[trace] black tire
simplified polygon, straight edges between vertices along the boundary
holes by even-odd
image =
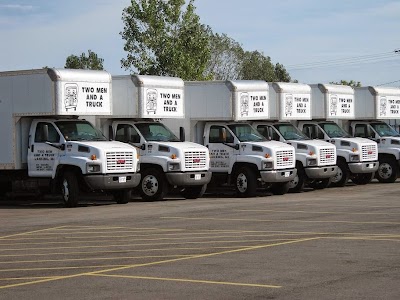
[[[63,174],[61,184],[61,192],[65,206],[68,207],[75,207],[78,205],[79,199],[80,190],[79,189],[78,179],[75,173],[68,171],[67,171]]]
[[[202,197],[206,191],[207,185],[202,185],[198,186],[192,186],[186,187],[180,192],[183,197],[187,199],[196,199]]]
[[[122,190],[117,190],[112,192],[112,193],[117,204],[127,204],[131,199],[132,194],[130,189],[124,189]]]
[[[347,163],[342,159],[338,159],[337,162],[338,171],[336,175],[331,178],[331,186],[340,187],[341,187],[345,186],[348,181],[350,176],[350,172],[348,168]]]
[[[324,179],[316,179],[309,183],[309,186],[316,190],[323,189],[327,188],[331,183],[331,178],[326,178]]]
[[[291,181],[289,183],[289,191],[294,192],[301,192],[304,188],[306,180],[306,175],[303,166],[299,163],[297,164],[296,165],[297,173],[295,178]]]
[[[235,189],[238,196],[243,198],[248,197],[254,197],[256,196],[257,186],[257,179],[256,175],[250,167],[244,166],[245,167],[241,167],[235,172],[234,181]]]
[[[166,179],[164,174],[157,169],[151,168],[150,169],[146,169],[141,172],[141,179],[139,187],[141,196],[143,200],[150,201],[156,201],[163,200],[166,195],[167,195],[168,191],[168,183]]]
[[[354,184],[360,185],[364,185],[370,183],[374,177],[374,174],[376,173],[361,173],[357,174],[353,174],[353,175],[352,179],[351,179]]]
[[[283,182],[279,183],[274,183],[271,187],[271,192],[275,195],[282,195],[286,194],[289,190],[289,188],[290,182]]]
[[[376,177],[380,183],[391,183],[395,182],[398,176],[399,171],[399,167],[396,160],[390,157],[385,157],[379,160],[379,165],[378,169],[376,173]]]

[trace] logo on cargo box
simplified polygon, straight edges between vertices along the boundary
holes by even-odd
[[[118,164],[125,164],[126,161],[124,159],[120,159],[115,162]]]
[[[154,114],[156,113],[157,107],[157,102],[158,94],[156,89],[149,89],[147,90],[146,99],[146,108],[147,114],[153,113]]]
[[[67,112],[70,110],[76,111],[77,106],[78,102],[78,85],[76,84],[65,84],[65,96],[64,100],[65,108]]]
[[[285,98],[285,117],[292,116],[293,106],[293,95],[291,94],[287,94]]]
[[[386,116],[387,102],[387,101],[386,97],[381,97],[380,100],[380,104],[379,102],[380,108],[380,116]]]
[[[247,93],[241,93],[240,96],[240,113],[242,117],[244,116],[248,116],[249,110],[249,94]]]

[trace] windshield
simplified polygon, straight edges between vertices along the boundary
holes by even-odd
[[[106,137],[97,129],[93,125],[86,121],[82,120],[76,120],[72,121],[56,121],[55,123],[61,132],[64,137],[66,141],[107,141]]]
[[[330,138],[342,138],[349,137],[351,136],[347,133],[335,123],[321,123],[319,124],[326,133]]]
[[[371,125],[373,128],[381,137],[386,136],[396,137],[400,136],[400,134],[392,128],[392,127],[385,123],[371,123]]]
[[[291,124],[275,124],[274,126],[279,132],[283,137],[286,140],[302,140],[309,139],[301,132],[294,126]]]
[[[154,141],[175,142],[180,142],[180,140],[166,127],[163,124],[159,123],[137,123],[135,125],[141,134],[146,140],[147,141]]]
[[[236,136],[239,140],[241,142],[257,142],[266,141],[266,139],[261,135],[252,127],[248,124],[236,124],[232,125],[228,125],[228,126]]]

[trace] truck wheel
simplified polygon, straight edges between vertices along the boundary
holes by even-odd
[[[117,204],[127,204],[131,199],[132,194],[130,189],[125,189],[121,190],[113,191],[112,193]]]
[[[152,201],[163,200],[168,192],[168,183],[163,173],[156,169],[146,169],[141,172],[140,192],[142,199],[148,201]]]
[[[316,190],[320,189],[324,189],[328,187],[331,183],[331,178],[324,178],[326,179],[314,180],[308,184],[310,185],[309,186]]]
[[[295,192],[301,192],[304,188],[306,176],[304,169],[301,165],[298,164],[296,167],[297,169],[297,173],[294,179],[289,182],[289,190]]]
[[[196,199],[202,197],[206,191],[207,185],[202,185],[200,186],[194,186],[186,187],[181,191],[181,195],[185,198],[188,199]]]
[[[331,181],[332,181],[331,185],[337,187],[341,187],[345,186],[348,180],[350,175],[350,170],[349,172],[346,162],[343,160],[341,159],[337,161],[337,164],[338,170],[336,175],[332,177]]]
[[[353,178],[351,179],[353,183],[357,184],[358,185],[364,185],[370,183],[374,177],[374,174],[376,173],[361,173],[357,174],[354,174]]]
[[[271,190],[274,195],[282,195],[286,194],[289,190],[290,182],[283,182],[281,183],[276,183],[271,186]]]
[[[79,197],[79,186],[76,174],[72,172],[66,171],[68,172],[65,172],[62,179],[61,190],[65,206],[68,207],[75,207],[78,205]]]
[[[248,167],[242,167],[236,172],[235,176],[235,180],[234,182],[236,191],[239,197],[253,197],[256,195],[257,185],[257,180],[256,176],[252,170]]]
[[[377,179],[382,183],[393,183],[397,178],[398,170],[399,172],[397,163],[394,159],[386,157],[385,157],[379,161],[379,166],[377,171],[376,174]]]

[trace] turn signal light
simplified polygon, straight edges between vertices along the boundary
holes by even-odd
[[[315,154],[315,152],[313,151],[309,151],[309,155],[311,156]]]
[[[171,157],[172,159],[176,159],[177,158],[176,154],[172,154]]]
[[[357,152],[358,151],[357,148],[352,148],[352,152]]]
[[[94,154],[92,155],[91,156],[91,160],[97,160],[97,156]]]
[[[266,153],[265,156],[265,158],[270,158],[271,157],[270,154]]]

